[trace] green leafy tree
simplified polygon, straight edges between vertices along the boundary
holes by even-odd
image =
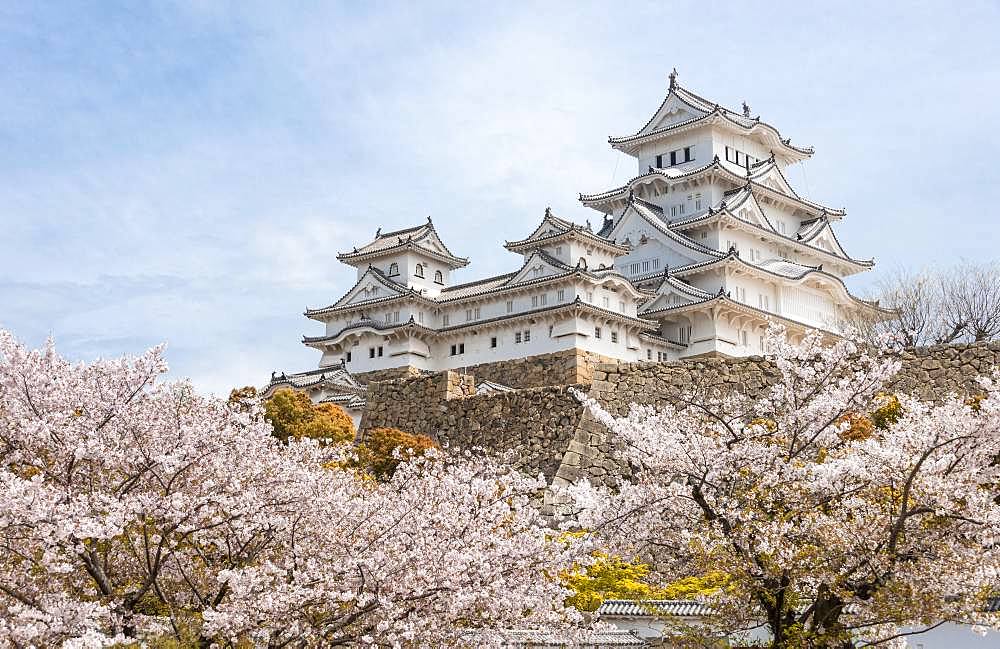
[[[564,575],[563,583],[575,593],[567,599],[566,604],[583,611],[596,611],[605,599],[625,599],[640,600],[659,599],[664,597],[662,590],[656,588],[645,581],[650,570],[647,564],[601,553],[595,553],[596,561],[588,567],[579,569]]]
[[[334,443],[350,442],[354,439],[355,431],[352,419],[341,407],[329,403],[313,404],[306,394],[285,388],[276,391],[265,403],[265,416],[271,422],[275,436],[282,440],[307,438],[324,440]]]

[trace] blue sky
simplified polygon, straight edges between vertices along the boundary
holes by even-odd
[[[815,158],[792,169],[790,179],[805,196],[849,211],[838,232],[849,253],[877,258],[882,268],[997,258],[995,228],[1000,102],[1000,2],[805,3],[618,2],[462,3],[6,2],[0,4],[0,324],[34,346],[53,334],[63,354],[82,359],[133,353],[166,340],[172,375],[190,377],[203,389],[224,393],[232,386],[265,382],[272,369],[301,370],[314,367],[319,357],[298,340],[321,329],[300,314],[305,307],[329,304],[353,283],[353,270],[336,262],[335,254],[367,240],[378,227],[404,227],[432,216],[450,249],[473,260],[460,280],[514,269],[517,258],[499,245],[526,234],[550,204],[557,213],[581,221],[600,217],[576,202],[577,193],[604,190],[635,174],[635,161],[609,149],[606,136],[632,133],[648,119],[665,94],[669,69],[676,66],[683,85],[729,106],[743,101],[795,142],[816,147]],[[851,283],[862,294],[879,270]]]

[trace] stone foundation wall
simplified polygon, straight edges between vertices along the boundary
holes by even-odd
[[[411,433],[424,434],[451,448],[480,447],[497,453],[514,452],[520,469],[532,474],[543,473],[548,481],[552,480],[573,437],[583,411],[579,402],[569,391],[571,386],[551,386],[480,395],[475,394],[476,377],[447,370],[433,376],[369,383],[367,397],[368,406],[361,422],[361,434],[374,427],[394,427]],[[574,386],[585,390],[587,386]]]
[[[353,374],[354,378],[363,384],[371,382],[381,381],[385,381],[422,376],[423,374],[418,368],[410,366],[393,368]]]
[[[526,388],[556,385],[590,384],[596,365],[603,363],[619,363],[616,359],[581,350],[567,350],[525,358],[499,361],[469,366],[461,369],[463,373],[475,376],[477,381],[487,380],[515,388]],[[393,380],[427,375],[427,373],[411,366],[400,367],[355,374],[355,378],[363,383]]]
[[[493,362],[468,367],[464,371],[476,377],[476,381],[487,380],[511,387],[524,388],[558,385],[589,384],[592,380],[593,372],[597,365],[603,363],[617,363],[617,360],[582,350],[569,350],[519,359]]]
[[[631,403],[660,406],[673,402],[679,394],[716,395],[735,390],[752,396],[759,395],[778,380],[777,367],[762,356],[734,359],[708,358],[667,363],[616,363],[581,353],[552,354],[518,361],[506,361],[478,366],[469,374],[448,372],[368,384],[367,405],[360,430],[386,425],[415,433],[426,434],[454,448],[481,447],[498,452],[512,451],[521,457],[521,467],[532,473],[543,472],[553,485],[571,484],[583,477],[597,483],[611,483],[631,469],[622,463],[606,430],[569,392],[569,383],[588,393],[613,414],[626,414]],[[928,347],[902,352],[902,368],[888,389],[932,400],[953,393],[964,395],[979,393],[978,376],[990,375],[1000,367],[1000,343]],[[475,386],[482,378],[521,388],[510,392],[475,395]],[[543,387],[523,387],[560,380],[565,383]]]
[[[779,379],[778,370],[770,360],[757,356],[736,359],[712,358],[662,363],[600,364],[596,367],[590,395],[615,414],[626,415],[629,404],[663,406],[679,394],[717,395],[734,390],[752,396],[761,394]],[[966,395],[981,392],[977,377],[988,375],[1000,367],[1000,343],[937,346],[907,350],[902,353],[900,370],[887,387],[892,391],[911,394],[925,400],[939,399],[951,393]]]

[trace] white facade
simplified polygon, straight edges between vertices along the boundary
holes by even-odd
[[[794,337],[814,327],[833,333],[859,310],[878,310],[848,294],[841,278],[871,268],[874,262],[849,258],[831,229],[846,213],[805,200],[788,184],[782,169],[812,155],[812,150],[791,145],[775,128],[755,118],[723,108],[679,86],[672,74],[669,93],[650,121],[634,135],[609,139],[612,146],[636,158],[640,174],[620,188],[580,197],[581,203],[602,213],[605,221],[598,232],[546,213],[538,227],[525,239],[506,243],[506,249],[521,256],[519,267],[504,275],[458,285],[451,283],[452,271],[469,263],[448,250],[431,223],[393,232],[377,231],[372,241],[337,258],[357,269],[357,283],[340,300],[326,307],[306,310],[306,316],[324,324],[323,335],[304,337],[304,343],[322,352],[320,368],[342,366],[356,374],[406,366],[435,371],[576,349],[624,361],[663,360],[714,354],[737,356],[760,353],[765,329],[772,320],[785,324]]]

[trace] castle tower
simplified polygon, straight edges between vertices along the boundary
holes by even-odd
[[[639,173],[624,185],[604,192],[580,195],[580,202],[604,215],[606,225],[599,234],[619,244],[628,242],[631,252],[616,259],[616,267],[636,285],[657,294],[640,308],[640,317],[659,321],[661,335],[686,346],[684,357],[718,354],[736,356],[760,352],[764,333],[770,321],[783,322],[794,335],[816,327],[835,335],[860,312],[878,315],[878,307],[849,294],[842,278],[874,267],[874,260],[854,259],[841,247],[833,227],[847,212],[821,205],[802,196],[788,183],[784,169],[813,155],[813,148],[794,145],[774,127],[753,115],[745,101],[741,111],[730,110],[679,85],[676,70],[670,74],[667,96],[646,124],[633,135],[608,138],[611,147],[637,159]]]

